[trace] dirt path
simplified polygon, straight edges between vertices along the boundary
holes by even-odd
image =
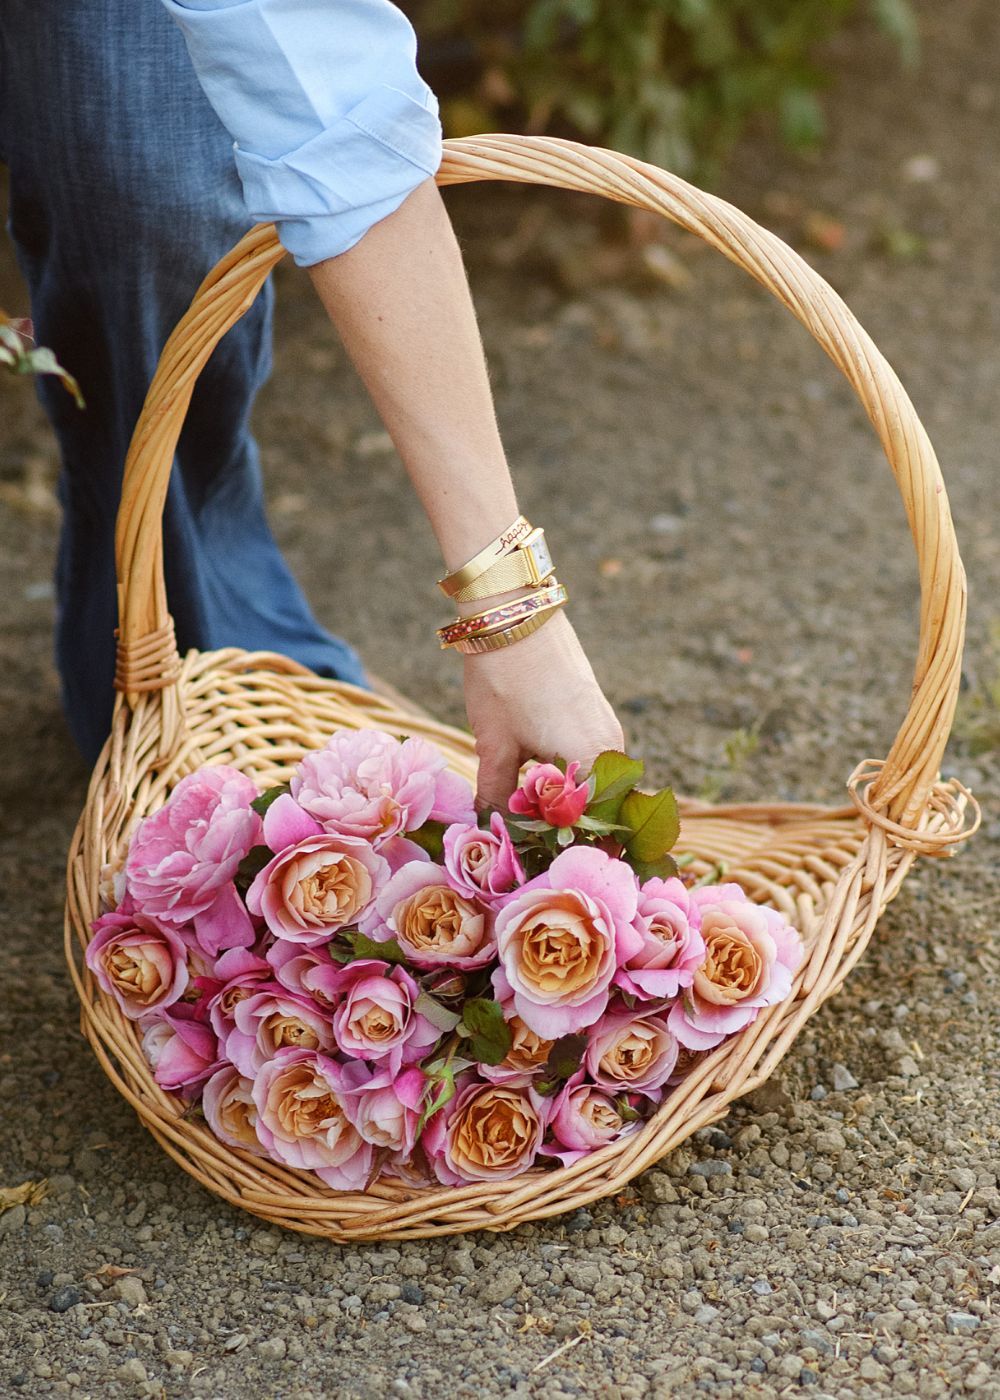
[[[818,1014],[771,1084],[615,1201],[506,1236],[348,1251],[267,1231],[206,1195],[169,1163],[110,1089],[80,1038],[60,946],[62,868],[87,777],[63,733],[50,657],[54,449],[24,386],[0,381],[1,700],[6,720],[0,963],[0,1185],[46,1175],[54,1190],[41,1206],[0,1216],[0,1396],[457,1397],[880,1396],[1000,1396],[1000,1067],[998,754],[974,754],[975,696],[1000,673],[992,632],[1000,618],[1000,543],[996,449],[1000,347],[999,10],[992,0],[922,1],[926,59],[919,75],[900,74],[887,48],[861,31],[841,39],[828,149],[807,163],[754,140],[746,144],[723,193],[798,245],[851,304],[908,387],[943,461],[970,582],[969,698],[947,768],[973,784],[987,808],[983,836],[952,864],[917,869],[845,991]],[[469,189],[451,195],[470,261],[504,429],[526,506],[558,541],[578,627],[631,736],[660,778],[731,797],[837,800],[856,760],[885,752],[906,706],[916,640],[916,568],[895,486],[859,408],[807,334],[722,260],[674,237],[684,290],[617,282],[567,291],[588,253],[575,198],[555,198],[514,272],[504,265],[539,195]],[[436,552],[400,470],[301,277],[283,276],[277,370],[257,414],[277,531],[324,619],[364,646],[371,666],[446,718],[461,721],[458,668],[434,647]],[[9,251],[1,251],[0,304],[14,302]],[[580,253],[553,258],[552,239],[565,233]],[[847,1068],[859,1087],[835,1091],[835,1064]],[[139,1271],[110,1286],[106,1263]]]

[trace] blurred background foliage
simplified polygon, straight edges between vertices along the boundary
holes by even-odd
[[[917,63],[918,31],[910,0],[489,0],[401,0],[419,34],[421,69],[440,97],[447,135],[457,136],[504,128],[580,137],[629,152],[681,173],[710,182],[718,173],[748,119],[762,114],[775,122],[784,140],[797,150],[817,147],[824,134],[822,90],[829,78],[822,47],[845,24],[866,20],[893,39],[902,63]]]

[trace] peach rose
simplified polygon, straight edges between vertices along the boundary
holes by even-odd
[[[361,928],[374,939],[383,942],[395,937],[410,962],[421,968],[431,969],[442,965],[463,970],[482,966],[494,956],[493,915],[482,903],[453,889],[444,867],[425,861],[414,861],[403,866],[393,874],[376,900],[373,910],[361,923]]]
[[[164,1009],[180,999],[189,983],[186,946],[180,935],[172,929],[161,927],[141,914],[112,912],[96,920],[93,925],[95,935],[86,950],[86,962],[102,989],[114,997],[126,1017],[137,1020],[158,1009]]]
[[[449,1104],[428,1122],[421,1139],[428,1159],[440,1181],[453,1185],[476,1181],[505,1180],[517,1175],[531,1166],[542,1144],[552,1104],[530,1089],[506,1084],[485,1084],[475,1079],[463,1086]]]
[[[661,1087],[674,1069],[678,1053],[678,1042],[669,1031],[665,1020],[656,1016],[625,1011],[607,1015],[591,1034],[585,1061],[588,1074],[595,1084],[608,1090],[640,1092],[650,1096]]]
[[[270,931],[277,937],[305,945],[324,942],[341,929],[354,924],[366,913],[389,873],[389,866],[365,841],[326,833],[304,839],[282,851],[258,874],[247,894],[247,906],[253,914],[262,915]]]
[[[264,1155],[256,1132],[257,1110],[252,1095],[253,1081],[243,1076],[234,1066],[226,1065],[212,1076],[204,1086],[202,1104],[207,1122],[214,1133],[223,1142],[258,1156]]]
[[[694,890],[691,897],[700,912],[702,936],[706,951],[702,964],[695,970],[693,986],[684,989],[669,1014],[669,1028],[680,1042],[693,1050],[709,1049],[755,1020],[760,1008],[783,1000],[791,992],[792,976],[802,959],[803,947],[797,931],[774,909],[752,903],[739,885],[728,884]]]
[[[225,1040],[225,1055],[245,1076],[254,1077],[264,1063],[284,1049],[332,1051],[335,1045],[332,1025],[328,1016],[313,1002],[278,989],[257,991],[250,996],[236,1001],[231,1010],[233,1025]]]
[[[253,1082],[253,1096],[258,1114],[256,1132],[268,1156],[288,1166],[313,1170],[326,1184],[337,1189],[363,1189],[371,1172],[373,1150],[350,1121],[346,1109],[347,1100],[358,1090],[358,1076],[366,1074],[359,1065],[342,1066],[320,1054],[303,1050],[284,1050],[260,1068]]]

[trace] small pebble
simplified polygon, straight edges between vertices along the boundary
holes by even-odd
[[[57,1313],[64,1313],[82,1301],[82,1295],[76,1287],[67,1285],[59,1288],[51,1295],[48,1305],[50,1311]]]
[[[400,1294],[402,1301],[409,1304],[419,1305],[424,1302],[425,1295],[423,1289],[414,1283],[410,1282],[405,1282],[401,1287]]]
[[[839,1061],[832,1066],[831,1075],[831,1083],[835,1092],[844,1092],[859,1087],[859,1082],[849,1069]]]
[[[765,1296],[770,1294],[774,1291],[768,1280],[762,1278],[754,1281],[751,1286],[751,1291],[759,1296]]]
[[[719,1159],[708,1159],[692,1163],[687,1170],[689,1174],[708,1178],[716,1176],[731,1174],[732,1168],[729,1162]]]
[[[263,1361],[281,1360],[286,1354],[286,1343],[283,1338],[273,1337],[260,1341],[257,1345],[257,1354]]]
[[[946,1330],[953,1335],[977,1330],[981,1325],[981,1319],[973,1314],[962,1312],[951,1312],[946,1317]]]

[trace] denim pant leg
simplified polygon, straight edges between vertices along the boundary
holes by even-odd
[[[159,352],[203,276],[249,226],[228,137],[197,84],[181,36],[157,0],[4,0],[0,7],[0,157],[10,166],[10,232],[29,288],[37,336],[79,380],[88,407],[82,412],[53,380],[40,381],[40,397],[60,440],[64,515],[57,570],[57,655],[69,724],[84,754],[94,758],[107,734],[111,709],[116,609],[112,538],[124,458]],[[319,627],[274,541],[265,516],[257,448],[247,426],[251,404],[270,367],[271,286],[225,338],[200,377],[180,441],[164,521],[166,583],[180,648],[233,646],[278,650],[326,675],[366,684],[357,653]]]

